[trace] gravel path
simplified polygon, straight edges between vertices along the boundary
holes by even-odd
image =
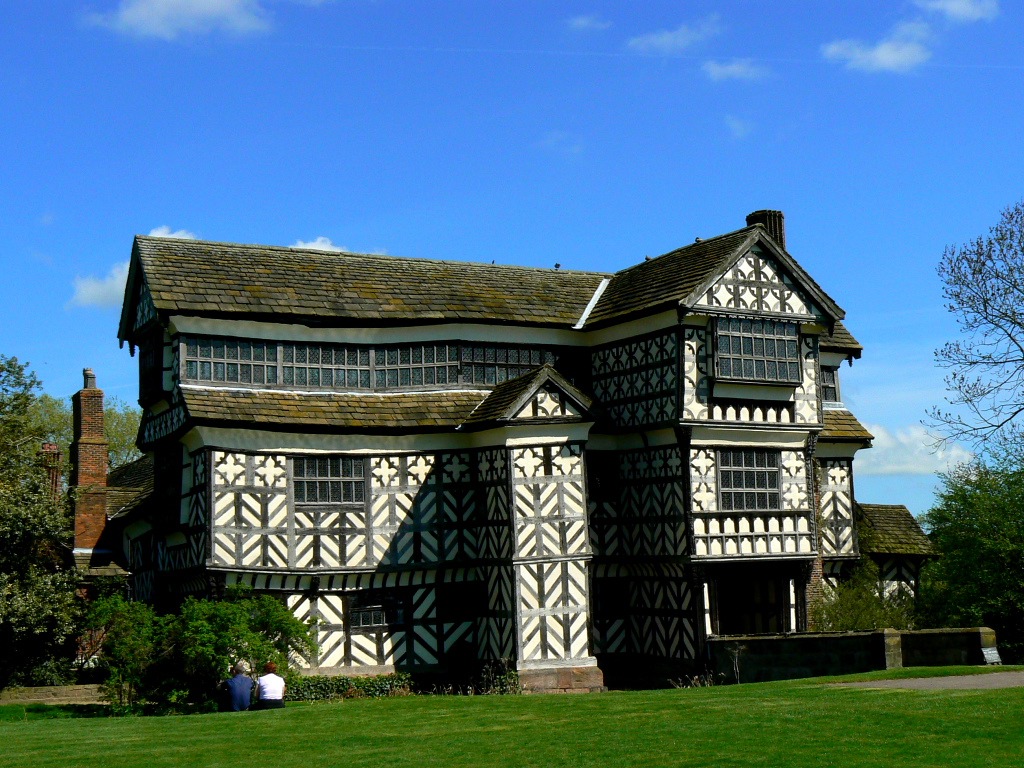
[[[992,689],[1016,687],[1024,687],[1024,671],[1009,671],[972,675],[953,676],[849,683],[841,683],[837,685],[847,687],[870,688],[888,688],[930,690],[953,689],[965,690],[972,689]]]

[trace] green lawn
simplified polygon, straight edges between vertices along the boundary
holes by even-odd
[[[295,706],[279,711],[176,717],[0,720],[0,766],[71,768],[158,768],[166,766],[309,768],[401,766],[647,766],[943,766],[1020,766],[1024,749],[1024,689],[977,691],[923,691],[851,689],[800,681],[698,689],[516,697],[420,697]]]

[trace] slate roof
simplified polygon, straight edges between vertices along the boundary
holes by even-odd
[[[587,329],[674,306],[715,278],[759,238],[776,248],[760,224],[688,245],[613,274],[604,273],[437,260],[143,236],[135,236],[129,286],[144,281],[159,313],[286,322],[290,320],[317,325],[378,325],[459,321],[571,328],[579,321],[603,280],[609,281],[587,320]],[[844,313],[783,249],[776,250],[786,269],[810,291],[816,302],[837,319]],[[119,337],[126,341],[130,336],[135,302],[128,299],[123,307]],[[848,332],[835,338],[859,347]]]
[[[931,543],[910,511],[904,505],[883,505],[858,503],[859,523],[858,531],[860,544],[862,551],[876,554],[933,555],[934,551]]]
[[[411,258],[193,240],[136,236],[134,250],[157,311],[173,314],[231,317],[244,314],[248,319],[316,318],[319,324],[385,324],[414,320],[418,322],[442,321],[507,322],[534,325],[572,326],[578,321],[605,274],[600,273]],[[126,339],[130,332],[123,314],[120,336]]]
[[[123,517],[144,504],[151,498],[154,488],[154,464],[152,455],[147,454],[133,462],[114,469],[108,474],[107,481],[106,506],[108,517],[112,519]]]
[[[731,233],[701,241],[675,250],[616,273],[588,319],[588,325],[599,324],[603,321],[652,309],[660,305],[673,306],[682,298],[688,295],[711,275],[723,270],[755,232],[756,227],[747,227]]]
[[[255,428],[302,427],[311,431],[335,431],[340,428],[359,431],[370,431],[451,429],[463,423],[477,406],[489,395],[488,391],[453,390],[437,392],[367,393],[301,393],[260,390],[245,391],[220,388],[199,388],[183,386],[181,390],[188,411],[193,420],[205,423],[243,423]]]
[[[842,352],[859,359],[863,351],[863,347],[852,335],[841,321],[836,321],[833,334],[822,334],[819,338],[819,346],[821,350]]]
[[[465,422],[465,426],[474,426],[512,418],[530,395],[546,383],[551,382],[575,401],[586,411],[593,401],[572,385],[550,365],[544,365],[528,373],[497,385]]]
[[[850,411],[838,409],[827,409],[823,411],[824,428],[818,437],[822,440],[838,442],[870,442],[874,437],[856,418]]]

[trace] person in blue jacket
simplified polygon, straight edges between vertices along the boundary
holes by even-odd
[[[233,676],[223,683],[227,693],[226,707],[228,711],[242,711],[250,709],[253,681],[246,673],[246,665],[242,662],[238,662],[232,668]]]

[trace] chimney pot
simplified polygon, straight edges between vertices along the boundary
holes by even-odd
[[[786,249],[785,234],[784,215],[782,211],[765,209],[752,212],[746,218],[746,222],[748,226],[752,226],[756,224],[761,224],[776,243],[784,250]]]
[[[94,371],[90,368],[83,369],[84,387],[86,389],[96,389],[96,377]]]

